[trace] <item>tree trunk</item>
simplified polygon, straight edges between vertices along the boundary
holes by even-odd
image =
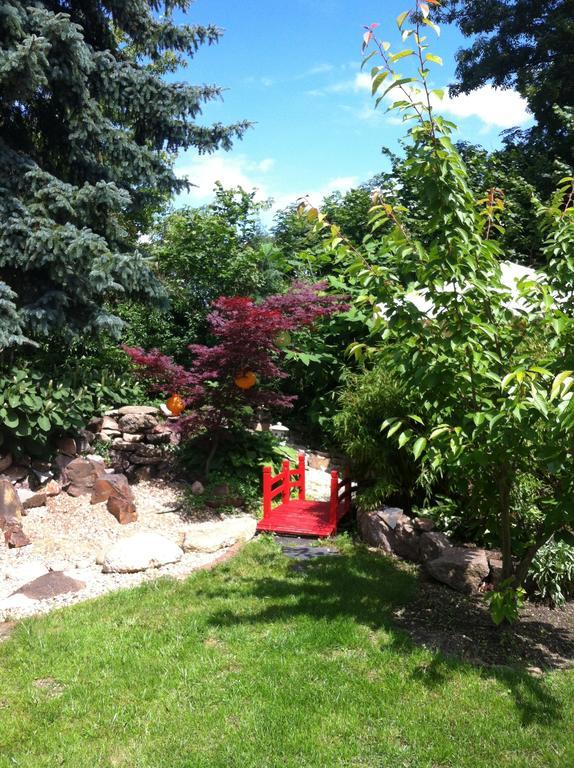
[[[510,578],[514,575],[514,567],[512,559],[511,511],[510,508],[510,494],[513,478],[513,471],[507,463],[503,463],[498,471],[497,478],[498,504],[500,523],[500,535],[503,566],[503,580]]]

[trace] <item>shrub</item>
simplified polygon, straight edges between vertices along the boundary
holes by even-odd
[[[359,502],[365,508],[373,508],[383,503],[396,503],[409,510],[422,494],[421,478],[415,462],[407,451],[401,451],[395,442],[381,432],[380,425],[391,415],[408,413],[408,398],[405,390],[395,376],[381,365],[373,369],[349,375],[339,397],[339,410],[333,420],[333,431],[336,444],[350,460],[353,476],[360,483]]]
[[[132,377],[126,355],[116,351],[92,351],[69,355],[63,360],[43,352],[38,353],[29,359],[5,363],[0,369],[0,450],[41,456],[49,452],[56,438],[85,426],[92,416],[112,407],[140,400],[144,393]]]
[[[214,458],[209,477],[204,483],[205,493],[198,497],[189,495],[190,504],[202,508],[217,496],[216,490],[218,486],[227,485],[229,498],[240,500],[240,505],[255,512],[261,505],[262,465],[271,465],[277,473],[284,459],[294,460],[296,454],[294,450],[280,444],[277,438],[269,432],[255,432],[244,430],[237,430],[229,433],[226,440]],[[190,480],[203,476],[204,458],[209,449],[209,444],[204,436],[183,443],[177,453],[178,463]],[[229,507],[238,506],[223,504],[222,511],[229,511]]]
[[[574,595],[574,546],[564,541],[553,538],[539,550],[530,568],[529,577],[533,587],[535,596],[542,600],[549,602],[551,606],[560,607],[564,606],[566,600]]]

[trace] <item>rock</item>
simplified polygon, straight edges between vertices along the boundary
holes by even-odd
[[[4,527],[4,536],[5,542],[9,548],[20,548],[29,545],[31,541],[24,532],[20,523],[12,523]]]
[[[48,569],[46,568],[45,564],[39,561],[31,561],[24,563],[15,565],[5,573],[5,579],[22,582],[28,582],[48,573]]]
[[[97,442],[107,443],[111,443],[113,438],[117,437],[121,435],[121,433],[117,433],[109,434],[105,432],[101,432],[96,435]]]
[[[47,495],[44,490],[36,491],[28,489],[19,489],[17,493],[22,503],[23,510],[27,510],[39,507],[45,506],[47,501]]]
[[[412,521],[416,530],[422,533],[427,532],[432,532],[435,528],[435,524],[433,520],[426,518],[416,518]]]
[[[129,415],[133,414],[138,415],[156,415],[160,413],[160,409],[156,407],[152,406],[135,406],[124,406],[120,408],[115,412],[120,415]]]
[[[160,424],[146,435],[146,442],[153,444],[166,444],[171,442],[174,435],[179,437],[173,429],[163,424]]]
[[[130,458],[133,464],[140,465],[148,465],[161,464],[163,460],[163,456],[143,456],[138,454],[136,455],[132,454]]]
[[[331,459],[327,454],[317,453],[310,453],[307,457],[307,463],[309,468],[325,471],[329,469],[331,463]]]
[[[56,480],[52,479],[48,481],[44,487],[44,491],[47,497],[55,497],[61,493],[61,488],[59,484]]]
[[[7,453],[0,456],[0,474],[6,470],[12,465],[13,459],[11,453]]]
[[[127,452],[132,452],[138,449],[138,444],[130,442],[124,441],[122,437],[118,437],[112,441],[112,445],[115,450]]]
[[[101,431],[109,431],[120,432],[119,424],[116,420],[108,416],[104,416],[102,420],[102,424]]]
[[[50,599],[59,595],[79,591],[85,587],[85,583],[71,578],[60,572],[54,571],[41,576],[26,584],[12,594],[15,595],[23,595],[29,599],[38,600]]]
[[[107,501],[107,510],[117,519],[120,524],[125,524],[137,521],[137,513],[133,496],[127,477],[121,474],[109,474],[97,479],[94,485],[94,489],[92,494],[91,503],[95,504]]]
[[[13,465],[10,466],[0,474],[0,479],[4,479],[9,481],[12,483],[17,483],[22,481],[26,479],[28,475],[29,469],[24,466],[11,464]]]
[[[110,496],[107,502],[107,509],[117,520],[122,525],[138,521],[138,517],[134,501],[117,496]]]
[[[121,416],[119,423],[119,427],[122,433],[140,433],[150,431],[159,424],[155,416],[148,413],[131,413]]]
[[[227,528],[227,530],[233,533],[239,541],[250,541],[256,534],[257,520],[248,514],[247,516],[228,517],[224,523]]]
[[[225,530],[209,529],[198,529],[186,532],[183,542],[183,548],[184,552],[195,551],[210,553],[232,546],[237,541],[237,537]]]
[[[205,491],[205,489],[203,485],[200,481],[195,481],[191,486],[191,493],[196,496],[202,495]]]
[[[103,466],[105,466],[105,462],[104,458],[100,455],[96,453],[92,454],[85,455],[85,459],[91,461],[95,462],[102,465]]]
[[[85,453],[89,451],[96,438],[94,434],[88,430],[84,429],[80,429],[75,439],[76,445],[77,453]]]
[[[383,507],[382,509],[368,512],[359,511],[357,519],[361,538],[368,544],[382,548],[385,552],[396,555],[402,558],[416,562],[420,561],[419,534],[415,527],[412,519],[403,513],[401,508]]]
[[[96,479],[106,473],[103,462],[94,460],[93,458],[77,458],[70,462],[64,471],[69,485],[67,489],[68,494],[76,497],[91,493],[93,490]]]
[[[136,483],[148,481],[157,475],[157,469],[156,465],[142,465],[140,466],[133,466],[126,470],[126,474],[130,482]]]
[[[65,478],[65,474],[66,468],[75,460],[71,457],[67,456],[63,454],[58,454],[54,460],[54,464],[56,468],[58,473],[64,478],[64,484],[67,484],[67,480]]]
[[[108,500],[111,496],[115,496],[133,501],[133,495],[127,479],[124,474],[108,474],[100,477],[96,479],[92,493],[91,504],[97,504]]]
[[[144,438],[144,434],[138,434],[122,433],[122,440],[127,443],[135,443],[142,442]]]
[[[152,533],[139,533],[116,543],[106,552],[102,566],[103,573],[131,573],[161,566],[179,561],[183,554],[182,549],[168,539],[158,534]]]
[[[99,433],[103,427],[104,417],[94,417],[87,423],[86,429],[94,434]]]
[[[468,594],[478,591],[481,584],[487,577],[489,573],[489,567],[485,551],[480,549],[471,550],[460,547],[451,547],[444,550],[438,558],[426,561],[425,566],[428,572],[432,577],[458,591]]]
[[[430,532],[426,532],[421,535],[419,545],[421,560],[424,562],[435,559],[441,555],[445,549],[452,547],[452,545],[449,539],[443,532],[431,531]]]
[[[77,454],[77,450],[76,441],[71,437],[67,436],[59,439],[56,444],[59,452],[67,456],[75,457]]]
[[[23,506],[17,491],[13,487],[9,480],[0,480],[0,529],[6,524],[20,521],[23,513]]]

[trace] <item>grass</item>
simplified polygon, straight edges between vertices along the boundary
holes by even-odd
[[[198,572],[185,582],[161,580],[19,624],[11,638],[0,645],[0,766],[52,767],[199,768],[489,768],[574,766],[574,672],[556,672],[536,680],[520,670],[482,669],[448,660],[413,645],[392,625],[391,613],[410,599],[417,589],[416,577],[384,558],[345,544],[342,556],[315,559],[297,571],[268,538],[247,545],[235,559],[211,571]]]

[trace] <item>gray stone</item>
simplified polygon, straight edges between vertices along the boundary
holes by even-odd
[[[200,481],[195,481],[191,486],[191,493],[196,496],[202,495],[205,491],[205,489],[203,485]]]
[[[140,465],[155,465],[163,463],[163,456],[146,456],[131,454],[130,458],[133,464]]]
[[[419,545],[421,560],[424,562],[435,559],[441,555],[445,549],[452,547],[452,545],[448,537],[443,532],[431,531],[430,532],[426,532],[421,535]]]
[[[152,406],[144,406],[130,405],[128,406],[124,406],[118,409],[117,409],[116,413],[120,415],[143,414],[156,415],[160,413],[160,409],[156,407]]]
[[[425,562],[425,568],[432,577],[458,591],[468,594],[478,591],[481,584],[489,575],[489,567],[486,552],[480,549],[472,550],[460,547],[451,547],[444,550],[438,558]]]
[[[151,430],[158,425],[158,421],[156,417],[149,413],[129,413],[125,415],[122,415],[119,421],[119,427],[123,434],[126,432],[131,434],[136,433],[143,433]]]
[[[116,419],[109,416],[103,416],[102,422],[101,431],[107,431],[120,432],[119,425]]]
[[[122,433],[122,441],[129,443],[137,443],[142,442],[144,438],[144,434],[138,434]]]
[[[112,445],[115,450],[126,452],[132,452],[138,449],[138,444],[133,442],[128,442],[124,440],[120,437],[113,440]]]

